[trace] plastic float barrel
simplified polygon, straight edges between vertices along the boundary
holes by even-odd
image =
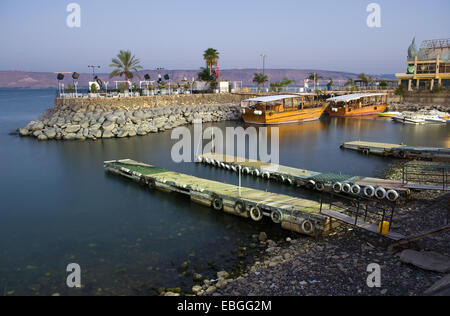
[[[316,182],[315,186],[316,190],[321,191],[323,191],[325,187],[323,183],[321,182]]]
[[[220,164],[220,167],[225,168],[225,165],[222,161]]]
[[[250,214],[251,218],[255,221],[261,221],[263,217],[262,211],[256,206],[255,206],[250,209]]]
[[[264,172],[261,174],[262,178],[270,179],[270,173],[268,172]]]
[[[217,197],[213,199],[212,204],[213,208],[218,211],[221,211],[223,208],[223,200],[219,197]]]
[[[381,233],[383,235],[387,235],[389,232],[390,227],[390,223],[387,221],[385,221],[381,222],[381,220],[378,226],[378,233]]]
[[[365,186],[363,191],[365,196],[371,198],[369,197],[373,197],[375,194],[375,188],[373,186],[367,185],[369,186]]]
[[[359,195],[361,191],[361,187],[357,184],[353,184],[351,188],[351,192],[356,195]]]
[[[397,191],[393,190],[389,190],[386,192],[386,196],[388,200],[393,202],[397,200],[399,197],[399,195]]]
[[[342,186],[342,191],[345,193],[350,193],[351,191],[351,185],[348,183],[344,183]]]
[[[336,182],[333,186],[333,191],[337,193],[340,193],[342,190],[342,184],[340,182]]]
[[[237,213],[241,214],[241,213],[245,212],[245,206],[244,202],[240,201],[236,201],[235,206],[234,204],[234,209]]]
[[[313,235],[314,231],[314,227],[313,223],[309,220],[304,220],[301,225],[301,229],[304,234],[309,235]]]
[[[232,165],[231,168],[234,172],[237,172],[238,171],[237,167]]]
[[[232,169],[231,168],[229,164],[225,164],[225,168],[228,170]]]
[[[203,158],[201,156],[197,156],[196,161],[196,162],[201,163],[203,162]]]
[[[386,190],[384,188],[380,187],[378,187],[375,191],[375,195],[379,200],[380,198],[380,200],[385,198],[386,196]]]
[[[248,167],[244,167],[243,169],[243,173],[245,174],[249,174],[250,173],[250,169]]]
[[[282,215],[281,211],[277,210],[273,210],[271,214],[271,218],[274,223],[279,224],[282,220]]]
[[[252,173],[254,176],[259,176],[260,175],[260,171],[258,169],[254,169]]]
[[[314,180],[309,180],[306,184],[306,188],[308,189],[312,189],[314,188],[316,183],[315,182]]]
[[[286,178],[284,182],[289,185],[293,185],[293,183],[292,179],[288,178]]]

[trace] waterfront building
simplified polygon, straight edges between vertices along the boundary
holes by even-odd
[[[439,85],[445,88],[450,88],[450,39],[427,40],[422,43],[419,50],[416,49],[415,38],[408,49],[407,69],[406,73],[397,73],[396,76],[399,81],[399,85],[403,85],[406,91],[410,91],[424,89],[432,90],[438,85]]]

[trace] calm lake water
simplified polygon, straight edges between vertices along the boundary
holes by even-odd
[[[135,138],[77,142],[39,142],[35,139],[7,135],[12,131],[34,119],[53,104],[54,90],[0,90],[0,199],[0,295],[50,295],[57,292],[63,295],[123,294],[130,295],[151,295],[158,287],[192,287],[192,272],[198,272],[211,279],[218,269],[238,269],[240,261],[236,252],[237,248],[251,244],[251,235],[265,230],[271,239],[280,240],[291,235],[268,221],[256,223],[229,215],[215,213],[209,208],[192,203],[184,196],[148,190],[126,180],[104,173],[103,160],[130,158],[188,174],[235,184],[239,181],[234,173],[191,163],[175,164],[171,159],[171,147],[176,142],[170,139],[171,131]],[[374,156],[364,156],[358,153],[339,149],[341,142],[351,140],[364,140],[444,147],[450,147],[450,125],[404,126],[387,120],[372,117],[352,119],[324,119],[320,121],[280,127],[280,164],[317,171],[372,176],[380,175],[393,160]],[[275,183],[244,176],[242,185],[297,196],[317,198],[313,193]],[[76,290],[66,288],[66,265],[77,262],[82,268],[82,289]],[[189,261],[189,273],[183,274],[178,268],[185,261]],[[239,125],[236,121],[213,124],[220,128]]]

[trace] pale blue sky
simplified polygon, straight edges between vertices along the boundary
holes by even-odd
[[[292,0],[228,0],[224,1],[190,0],[148,1],[140,0],[118,1],[108,0],[46,0],[32,1],[0,0],[0,70],[61,71],[89,72],[88,64],[102,65],[102,72],[110,71],[108,66],[112,57],[121,49],[130,49],[140,58],[145,68],[164,67],[168,69],[197,69],[203,65],[202,52],[210,46],[220,51],[220,68],[261,68],[261,53],[267,53],[267,68],[322,69],[353,72],[388,73],[404,71],[407,47],[415,35],[420,45],[421,40],[450,37],[450,0],[385,0],[373,1],[353,0],[318,0],[314,1]],[[66,25],[66,5],[76,1],[81,7],[81,28],[70,29]],[[368,28],[366,24],[366,7],[371,1],[381,4],[381,28]]]

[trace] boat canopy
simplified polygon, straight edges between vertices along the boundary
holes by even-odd
[[[357,94],[351,94],[334,97],[327,99],[328,102],[348,102],[361,99],[362,98],[380,96],[384,96],[388,94],[386,93],[361,93]]]
[[[282,100],[295,98],[299,96],[296,95],[275,95],[271,96],[266,96],[253,98],[242,101],[244,102],[273,102]]]

